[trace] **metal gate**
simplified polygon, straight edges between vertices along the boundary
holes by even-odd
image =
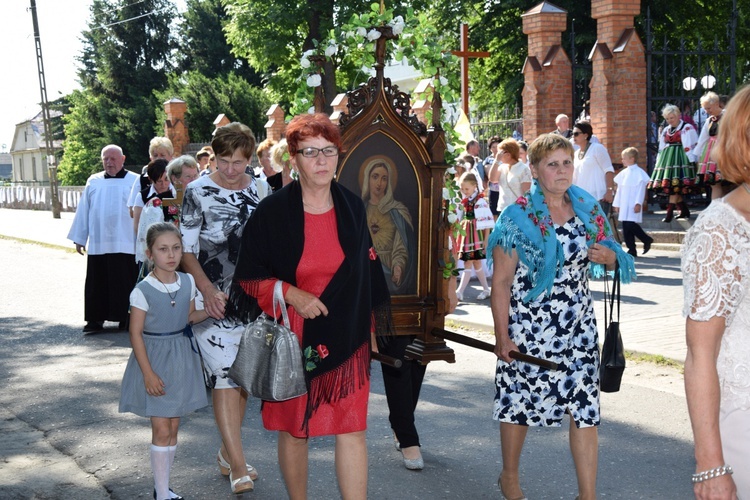
[[[647,91],[647,107],[649,114],[646,133],[648,140],[648,172],[652,172],[658,150],[658,131],[662,122],[661,109],[667,104],[673,104],[679,107],[684,117],[690,116],[700,131],[705,117],[701,111],[699,98],[710,89],[720,95],[731,95],[736,89],[736,51],[735,36],[737,17],[736,0],[733,0],[732,10],[727,28],[727,40],[714,39],[713,44],[705,44],[701,41],[691,44],[683,38],[676,40],[668,40],[666,36],[662,42],[654,39],[650,9],[647,10],[646,25]]]
[[[572,127],[574,123],[583,119],[590,120],[589,116],[590,82],[593,76],[593,69],[587,53],[577,50],[575,39],[576,35],[575,30],[575,20],[571,20],[570,45],[570,56],[572,64],[572,110],[573,114],[570,118],[570,126]]]

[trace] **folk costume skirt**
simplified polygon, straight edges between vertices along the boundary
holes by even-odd
[[[666,195],[689,194],[695,190],[695,180],[696,176],[694,164],[688,158],[683,148],[682,143],[670,144],[664,149],[659,154],[656,165],[652,174],[647,188],[653,191]]]

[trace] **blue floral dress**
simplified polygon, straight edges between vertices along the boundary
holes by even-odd
[[[532,287],[525,264],[519,262],[511,291],[509,329],[509,336],[521,352],[556,362],[561,365],[561,370],[553,371],[515,360],[509,364],[498,358],[496,376],[496,391],[493,418],[502,422],[531,426],[559,426],[567,410],[578,427],[596,426],[600,422],[599,399],[599,353],[597,329],[592,297],[588,285],[588,263],[585,226],[578,217],[574,217],[561,226],[555,225],[556,236],[563,246],[565,261],[560,277],[556,277],[551,295],[543,295],[525,305],[521,299]]]

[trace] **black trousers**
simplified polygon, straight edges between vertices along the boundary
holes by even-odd
[[[87,272],[84,291],[85,317],[85,322],[101,322],[109,320],[119,322],[128,321],[129,297],[135,285],[138,271],[134,254],[116,253],[115,254],[87,255]]]
[[[622,221],[623,233],[623,238],[627,248],[632,251],[636,251],[635,242],[636,237],[642,242],[649,242],[653,240],[642,228],[637,222],[629,221]]]
[[[402,448],[414,446],[420,446],[419,436],[415,426],[414,413],[417,405],[422,383],[427,367],[414,360],[408,360],[404,358],[405,349],[416,338],[412,336],[398,336],[387,341],[387,345],[380,349],[382,353],[403,360],[402,368],[396,368],[381,364],[387,401],[389,409],[389,420],[392,428]]]

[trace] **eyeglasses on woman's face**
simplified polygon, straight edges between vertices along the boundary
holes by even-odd
[[[338,155],[338,148],[334,146],[328,146],[323,148],[307,147],[300,149],[296,150],[296,153],[300,154],[306,158],[317,158],[321,151],[325,157],[332,157]]]
[[[575,131],[572,135],[576,137],[584,133],[582,132]]]

